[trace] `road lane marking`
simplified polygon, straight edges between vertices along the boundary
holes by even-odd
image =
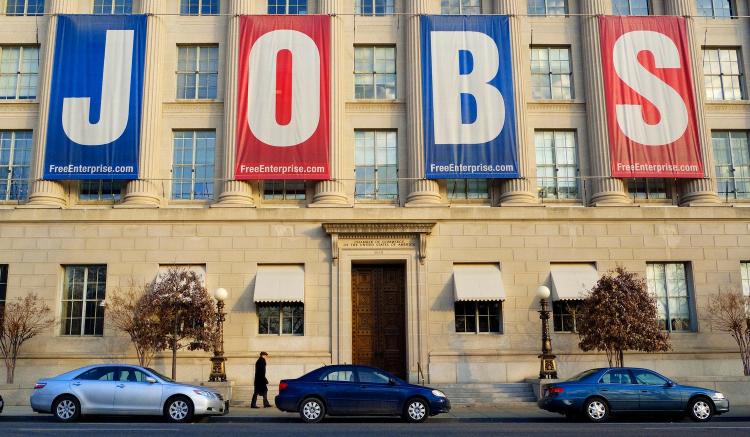
[[[142,431],[151,432],[178,432],[182,431],[171,428],[98,428],[91,426],[93,427],[77,428],[29,428],[7,429],[5,430],[10,432],[10,430],[22,432],[88,432],[92,431],[103,432],[144,432]]]

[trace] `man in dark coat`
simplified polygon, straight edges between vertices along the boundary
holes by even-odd
[[[255,366],[254,389],[251,405],[251,408],[259,408],[257,405],[257,398],[259,394],[263,399],[263,406],[267,408],[271,406],[267,399],[268,388],[267,387],[268,381],[266,377],[266,367],[268,354],[265,352],[261,352],[259,358],[256,362]]]

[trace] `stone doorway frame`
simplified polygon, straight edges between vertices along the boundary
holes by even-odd
[[[427,273],[424,263],[426,256],[427,237],[432,231],[437,222],[334,222],[321,225],[331,237],[331,351],[332,363],[340,364],[352,362],[353,351],[352,340],[352,301],[351,278],[352,264],[399,262],[405,264],[406,321],[406,367],[409,382],[422,382],[426,377],[428,361],[427,341],[429,325],[428,321],[429,311],[427,293]]]

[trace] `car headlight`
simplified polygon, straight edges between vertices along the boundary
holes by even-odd
[[[437,397],[440,397],[445,398],[446,396],[442,391],[438,390],[432,390],[432,394]]]
[[[717,392],[713,394],[712,397],[714,399],[720,400],[725,399],[725,395],[723,393]]]
[[[197,390],[198,389],[194,390],[194,392],[199,395],[210,399],[215,399],[216,397],[212,392],[203,390]]]

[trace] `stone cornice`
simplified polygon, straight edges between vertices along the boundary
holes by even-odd
[[[399,100],[391,101],[365,100],[363,101],[352,101],[346,102],[345,109],[347,113],[406,113],[406,107],[404,102]]]
[[[331,235],[332,257],[334,263],[337,263],[339,256],[339,239],[346,239],[401,238],[405,239],[417,237],[419,242],[417,247],[419,260],[423,264],[426,256],[427,235],[431,233],[436,223],[433,220],[428,222],[345,222],[323,223],[322,225],[325,232]]]

